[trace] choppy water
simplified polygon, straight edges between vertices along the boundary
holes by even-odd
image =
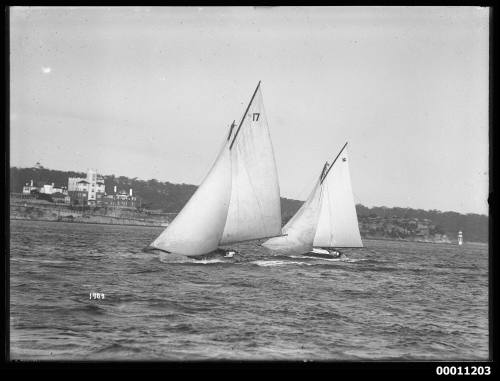
[[[12,359],[135,360],[262,359],[314,360],[407,359],[486,359],[488,355],[488,254],[486,245],[467,245],[463,246],[383,241],[365,241],[366,249],[346,251],[348,260],[326,260],[296,257],[273,257],[266,249],[249,244],[239,246],[240,254],[230,259],[196,262],[172,263],[162,256],[140,251],[162,231],[155,228],[19,221],[11,221],[10,286],[10,343]],[[105,300],[89,300],[89,292],[104,292]]]

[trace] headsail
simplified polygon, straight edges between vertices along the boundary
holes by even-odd
[[[259,83],[237,129],[233,134],[230,145],[232,181],[230,201],[226,223],[221,241],[221,245],[242,241],[250,240],[279,235],[281,231],[281,210],[278,178],[274,155],[264,108],[262,95]]]
[[[218,246],[224,229],[231,192],[231,167],[229,145],[226,141],[210,171],[186,205],[155,241],[149,247],[155,248],[174,253],[185,255],[201,255],[215,250]]]
[[[341,151],[324,176],[322,183],[322,193],[320,214],[313,245],[316,247],[363,247],[360,234],[352,189],[348,163],[347,143]]]
[[[261,245],[273,250],[288,254],[295,253],[301,254],[310,251],[313,247],[313,241],[315,236],[321,202],[321,191],[320,176],[309,196],[302,206],[283,228],[282,231],[286,236],[271,238]],[[323,169],[322,174],[323,175],[325,169]]]

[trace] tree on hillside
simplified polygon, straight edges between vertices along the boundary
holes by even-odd
[[[402,230],[414,234],[417,228],[417,223],[414,219],[419,221],[430,220],[429,229],[438,234],[446,234],[450,237],[455,237],[459,230],[463,231],[465,241],[488,241],[489,223],[488,216],[475,214],[462,214],[450,211],[444,212],[438,211],[395,207],[391,208],[383,206],[369,208],[357,203],[356,209],[360,223],[367,223],[366,230],[375,234],[384,235],[383,225],[388,226],[389,222],[398,228],[391,234],[400,236]],[[115,185],[120,190],[133,189],[134,195],[142,200],[142,207],[172,213],[179,212],[196,190],[198,186],[187,184],[175,184],[167,181],[161,182],[156,179],[144,180],[111,174],[104,177],[106,193],[112,193]],[[44,168],[24,168],[10,167],[10,192],[21,193],[23,186],[32,179],[36,182],[40,181],[53,182],[57,185],[67,185],[69,177],[85,177],[86,173],[71,171],[61,171]],[[282,221],[284,225],[294,215],[303,203],[303,201],[281,198]]]

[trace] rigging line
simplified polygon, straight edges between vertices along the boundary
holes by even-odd
[[[303,201],[301,200],[304,199],[304,203],[306,201],[308,194],[304,193],[309,189],[309,185],[313,182],[316,177],[316,175],[311,175],[313,176],[308,176],[308,178],[303,183],[303,185],[300,191],[294,197],[293,195],[288,199],[294,199],[299,201]]]
[[[346,142],[330,166],[323,177],[322,182],[323,182],[326,177],[329,173],[335,163],[345,148],[347,146],[348,142]]]
[[[289,198],[298,201],[302,201],[302,197],[304,200],[302,206],[307,201],[307,197],[312,191],[308,192],[310,193],[305,194],[306,189],[309,189],[308,186],[313,182],[317,175],[312,175],[306,179],[307,180],[302,183],[304,184],[301,189],[296,195],[297,196],[291,196],[295,198]],[[320,181],[322,175],[324,171],[324,169],[323,169],[320,175]],[[316,183],[315,181],[312,189],[314,189]]]
[[[199,189],[198,188],[208,175],[208,174],[215,164],[219,158],[224,147],[227,143],[227,139],[223,139],[221,144],[214,159],[211,161],[204,161],[205,165],[203,169],[205,170],[198,176],[197,177],[196,189]]]
[[[352,192],[354,196],[357,200],[359,203],[360,204],[365,205],[361,202],[363,201],[358,197],[354,191],[352,191]]]
[[[260,86],[261,81],[259,81],[257,86],[247,107],[242,117],[238,127],[229,148],[232,149],[233,146],[235,142],[237,136],[240,130],[246,116],[252,103],[257,92]]]
[[[298,197],[300,198],[296,199],[300,201],[300,200],[303,196],[306,189],[306,186],[312,182],[312,179],[316,179],[316,175],[312,176],[311,175],[311,181],[307,180],[308,181],[303,183],[306,184],[303,186],[301,191],[298,193]],[[324,173],[326,169],[326,167],[328,163],[326,161],[320,174],[319,179],[320,182],[319,185],[321,184],[321,180]],[[315,184],[312,189],[307,195],[308,196],[312,193],[315,188],[317,183],[313,183]],[[307,197],[306,197],[303,203],[303,205],[308,201]]]

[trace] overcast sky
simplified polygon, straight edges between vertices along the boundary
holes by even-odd
[[[10,8],[11,142],[11,166],[32,166],[38,161],[47,168],[82,171],[94,167],[101,173],[198,185],[206,174],[233,119],[239,120],[259,79],[262,83],[262,91],[277,163],[282,197],[305,199],[325,161],[334,157],[345,141],[349,141],[350,169],[356,202],[369,206],[395,206],[488,214],[488,60],[489,10],[477,7],[289,7],[261,8],[239,7],[215,8],[28,8]]]

